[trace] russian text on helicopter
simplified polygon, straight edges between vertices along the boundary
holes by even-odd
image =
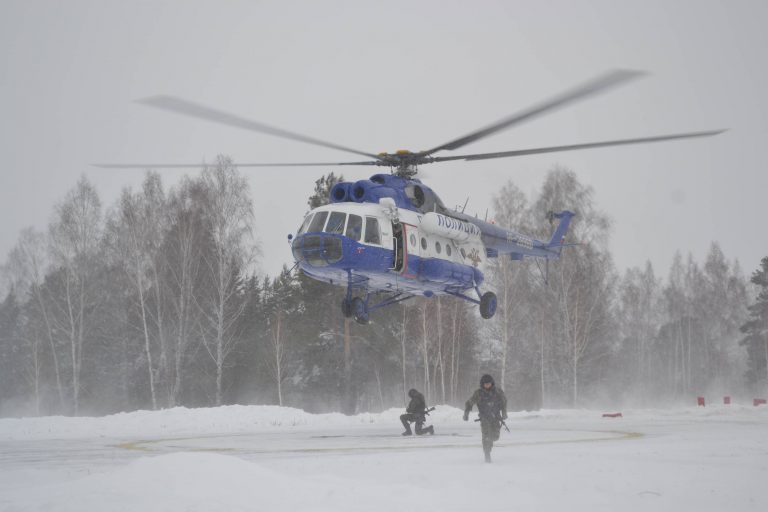
[[[547,260],[559,258],[565,244],[565,236],[574,213],[568,210],[552,213],[550,218],[559,220],[549,241],[536,240],[511,230],[446,207],[436,193],[416,178],[420,165],[457,160],[471,161],[564,151],[712,136],[725,130],[716,130],[467,155],[434,156],[437,152],[454,150],[518,124],[639,77],[643,72],[616,69],[537,105],[521,111],[486,127],[426,151],[373,154],[280,129],[171,96],[156,96],[140,100],[142,104],[189,116],[275,136],[364,156],[367,160],[350,162],[238,163],[240,167],[328,166],[371,166],[388,167],[390,172],[372,175],[369,179],[335,184],[330,191],[329,204],[314,209],[307,213],[295,236],[289,235],[294,260],[301,271],[312,278],[347,288],[341,307],[343,314],[363,324],[368,323],[371,311],[419,296],[451,295],[478,305],[482,318],[489,319],[495,315],[498,300],[492,291],[481,292],[485,266],[489,258],[507,257],[517,261],[529,257]],[[122,168],[170,168],[199,167],[199,164],[96,164],[101,167]]]

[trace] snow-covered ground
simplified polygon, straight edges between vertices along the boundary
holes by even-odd
[[[97,418],[54,417],[0,420],[0,510],[91,511],[407,511],[531,510],[560,511],[677,511],[768,511],[768,408],[732,405],[692,409],[623,411],[623,418],[602,418],[601,411],[555,410],[511,414],[509,424],[512,433],[504,432],[493,453],[494,464],[483,463],[478,423],[461,421],[461,410],[440,406],[431,416],[436,436],[401,438],[398,410],[349,417],[338,414],[312,415],[296,409],[260,406],[235,406],[207,409],[175,409],[153,412],[142,411]]]

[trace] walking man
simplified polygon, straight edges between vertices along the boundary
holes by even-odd
[[[410,425],[411,421],[415,423],[415,431],[416,435],[430,434],[434,434],[434,430],[433,426],[423,428],[425,420],[426,406],[425,400],[423,395],[415,389],[410,389],[407,395],[411,398],[406,410],[406,414],[401,415],[400,418],[405,430],[401,435],[408,436],[412,435]]]
[[[491,375],[486,374],[481,377],[480,386],[466,403],[463,417],[464,421],[468,421],[470,412],[475,404],[477,404],[481,426],[483,451],[485,455],[485,462],[490,463],[493,443],[499,439],[502,421],[507,419],[506,398],[502,390],[496,387],[494,380]]]

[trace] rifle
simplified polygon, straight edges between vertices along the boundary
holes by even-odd
[[[426,415],[430,415],[428,414],[436,409],[436,407],[434,406],[425,410],[423,414],[426,416]]]
[[[494,417],[500,424],[500,425],[504,427],[507,432],[511,432],[504,420],[499,416]],[[479,417],[473,421],[478,422],[482,421],[480,417]]]

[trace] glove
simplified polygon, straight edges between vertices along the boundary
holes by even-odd
[[[468,421],[469,417],[469,413],[467,412],[465,412],[463,416],[463,420],[466,421]]]
[[[505,414],[501,416],[501,419],[504,420],[508,419],[508,416]]]

